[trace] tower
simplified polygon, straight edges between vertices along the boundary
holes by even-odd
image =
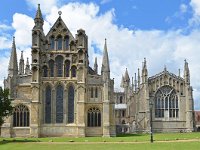
[[[24,64],[23,51],[21,51],[21,56],[19,64],[19,74],[22,75],[24,74]]]
[[[44,48],[44,42],[45,40],[43,30],[43,25],[44,19],[43,21],[42,14],[40,8],[40,4],[38,4],[38,7],[35,18],[34,20],[35,24],[32,30],[32,69],[31,67],[32,73],[32,80],[31,84],[32,92],[32,101],[31,105],[32,105],[30,112],[31,110],[31,118],[30,131],[32,136],[37,137],[38,137],[40,133],[39,131],[40,121],[40,117],[39,115],[41,110],[40,109],[40,103],[41,105],[40,98],[40,53]]]
[[[114,101],[111,95],[113,95],[113,88],[114,81],[110,80],[110,72],[109,59],[107,49],[107,43],[105,38],[105,41],[103,55],[102,65],[101,72],[103,83],[103,135],[104,137],[115,136],[115,128],[114,123],[115,125],[114,108]],[[111,86],[112,88],[110,88]]]
[[[9,62],[8,73],[8,80],[7,78],[8,83],[6,88],[9,88],[10,90],[10,96],[11,98],[15,98],[16,96],[16,90],[17,80],[18,70],[17,55],[16,50],[15,37],[13,37],[12,47],[11,54]]]
[[[193,117],[194,113],[194,105],[192,92],[193,90],[191,85],[190,87],[190,73],[188,63],[185,59],[184,68],[184,73],[185,87],[186,107],[186,127],[188,132],[192,132],[194,128],[193,129],[194,125],[194,115]]]

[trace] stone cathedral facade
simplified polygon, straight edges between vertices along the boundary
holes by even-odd
[[[138,77],[135,73],[135,78],[131,83],[127,69],[122,77],[121,86],[124,90],[124,92],[119,92],[115,93],[115,100],[117,101],[118,109],[116,109],[116,127],[118,133],[150,132],[150,110],[152,110],[152,126],[153,132],[190,132],[194,131],[194,104],[192,91],[192,87],[190,84],[190,73],[187,61],[185,59],[184,70],[184,75],[182,78],[180,75],[180,70],[178,75],[168,72],[166,66],[163,71],[153,76],[148,77],[148,71],[147,66],[146,59],[144,59],[141,75],[140,77],[140,71],[138,68]]]
[[[46,36],[43,31],[43,19],[39,4],[38,9],[34,20],[35,24],[32,30],[32,45],[31,50],[32,60],[27,59],[25,64],[22,51],[19,64],[18,65],[15,41],[14,37],[8,71],[8,76],[4,81],[4,88],[10,88],[10,96],[13,100],[13,107],[14,105],[13,115],[7,118],[1,129],[1,136],[6,137],[35,137],[58,136],[74,136],[78,137],[93,136],[106,136],[104,137],[116,136],[116,133],[125,133],[146,132],[150,132],[150,106],[152,106],[152,110],[153,132],[190,132],[194,130],[194,105],[188,64],[185,60],[184,73],[184,77],[170,73],[167,69],[154,76],[149,77],[146,60],[144,60],[142,68],[141,75],[139,69],[137,79],[135,73],[135,80],[131,83],[127,69],[125,73],[122,77],[121,87],[123,88],[124,92],[114,92],[114,80],[110,78],[110,68],[106,40],[105,41],[102,64],[101,69],[101,73],[98,73],[98,66],[96,58],[93,69],[89,66],[88,51],[88,37],[83,29],[79,29],[74,37],[71,33],[62,19],[60,11],[59,16]]]
[[[83,29],[78,30],[76,36],[73,36],[61,18],[61,12],[59,12],[59,17],[46,36],[43,31],[43,23],[44,23],[39,5],[34,21],[35,25],[32,30],[32,51],[31,49],[32,59],[30,66],[28,58],[25,65],[23,55],[22,52],[18,68],[15,40],[14,38],[12,48],[8,71],[8,76],[4,83],[4,88],[10,88],[10,95],[13,100],[14,111],[12,116],[6,119],[1,129],[1,136],[6,137],[33,137],[56,136],[74,136],[78,137],[91,136],[103,136],[107,137],[116,135],[115,127],[114,102],[114,81],[110,77],[110,69],[106,41],[105,42],[101,72],[99,75],[97,60],[95,62],[94,68],[89,67],[88,52],[88,37]]]

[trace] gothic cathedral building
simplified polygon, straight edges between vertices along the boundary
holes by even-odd
[[[124,90],[123,92],[119,92],[115,93],[116,105],[116,127],[117,133],[149,132],[151,127],[154,132],[190,132],[194,131],[194,103],[193,98],[192,87],[190,84],[190,73],[187,61],[185,59],[184,70],[184,75],[185,76],[181,77],[179,69],[179,76],[167,71],[166,66],[163,71],[153,76],[148,77],[148,71],[147,66],[146,59],[144,59],[141,75],[140,77],[140,71],[138,68],[138,74],[137,78],[135,72],[135,79],[132,78],[132,83],[131,83],[127,69],[122,77],[121,86]]]
[[[154,132],[190,132],[194,130],[194,105],[192,92],[192,88],[190,84],[190,73],[187,61],[185,61],[184,72],[184,77],[169,72],[166,67],[158,74],[148,77],[148,72],[146,60],[144,60],[142,68],[141,75],[139,69],[137,79],[135,73],[135,80],[131,83],[127,69],[125,73],[122,77],[121,87],[125,90],[122,92],[114,92],[114,80],[110,78],[110,68],[106,40],[105,41],[101,71],[99,74],[98,69],[97,58],[93,68],[89,67],[88,50],[88,37],[83,29],[79,29],[74,37],[71,33],[62,19],[60,11],[58,18],[46,36],[43,31],[43,24],[44,22],[39,4],[38,9],[34,20],[35,24],[32,30],[32,43],[31,52],[32,58],[30,66],[28,58],[24,64],[23,52],[22,51],[18,68],[15,38],[13,40],[11,55],[8,70],[8,76],[4,81],[4,88],[10,89],[10,96],[13,100],[13,106],[14,108],[12,116],[6,118],[1,130],[1,136],[6,137],[35,137],[58,136],[73,136],[77,137],[94,136],[102,136],[106,137],[115,136],[119,133],[149,132],[152,128]]]
[[[1,130],[1,136],[6,137],[33,137],[56,136],[74,136],[78,137],[91,136],[103,136],[107,137],[116,135],[115,127],[114,102],[114,81],[110,77],[110,73],[109,60],[106,41],[104,47],[102,66],[100,75],[98,72],[98,68],[97,59],[95,62],[94,68],[89,67],[88,52],[88,37],[83,29],[78,30],[76,36],[73,36],[61,18],[61,12],[59,12],[59,17],[46,36],[43,31],[43,24],[44,22],[40,8],[38,4],[38,9],[34,20],[35,24],[32,30],[32,48],[31,52],[32,56],[32,62],[30,67],[28,58],[25,66],[24,61],[23,54],[22,52],[18,68],[15,39],[13,39],[12,49],[8,71],[8,76],[4,83],[4,88],[10,88],[10,96],[13,100],[14,111],[12,116],[6,119]]]

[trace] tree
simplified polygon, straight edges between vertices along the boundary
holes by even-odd
[[[12,114],[13,110],[13,108],[11,104],[11,100],[12,101],[9,97],[9,89],[2,89],[2,87],[0,87],[0,128],[4,122],[4,118]]]

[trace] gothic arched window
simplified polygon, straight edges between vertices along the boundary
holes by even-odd
[[[76,77],[76,68],[77,70],[76,66],[72,66],[71,69],[71,77]]]
[[[69,47],[69,36],[66,36],[65,39],[65,49],[67,50]]]
[[[45,123],[51,123],[51,87],[49,86],[46,87],[45,96]]]
[[[74,121],[74,96],[75,96],[74,92],[74,88],[71,84],[68,89],[68,123],[73,123]]]
[[[91,98],[95,97],[93,95],[93,87],[91,87]]]
[[[47,66],[43,66],[43,77],[47,77],[48,75],[48,70]]]
[[[49,62],[50,76],[50,77],[54,77],[54,62],[55,61],[51,60]]]
[[[171,118],[177,118],[178,116],[179,110],[178,101],[178,97],[175,91],[172,87],[168,86],[162,86],[157,92],[155,96],[155,117],[158,118],[168,117],[169,116]],[[165,113],[166,112],[168,113]],[[165,116],[166,115],[168,116]]]
[[[95,90],[95,98],[98,98],[98,87],[96,87]]]
[[[55,73],[57,73],[57,77],[62,77],[63,75],[63,57],[59,55],[60,56],[57,56],[55,60],[56,62],[56,66],[57,68],[56,67],[57,72]]]
[[[68,77],[69,77],[69,76],[70,72],[69,74],[70,70],[70,62],[71,61],[67,60],[65,62],[65,76]]]
[[[53,50],[54,50],[55,46],[55,38],[52,36],[50,39],[50,49]]]
[[[56,89],[56,123],[63,123],[63,86],[62,85],[58,85]]]
[[[29,110],[27,106],[20,104],[22,105],[19,105],[14,108],[13,117],[13,127],[28,127],[30,123],[29,124],[30,120],[29,122],[30,118],[30,115]]]
[[[101,125],[101,112],[98,108],[94,107],[92,108],[90,108],[87,113],[87,121],[88,127],[100,127]]]
[[[57,39],[57,50],[62,50],[62,36],[59,36]]]

